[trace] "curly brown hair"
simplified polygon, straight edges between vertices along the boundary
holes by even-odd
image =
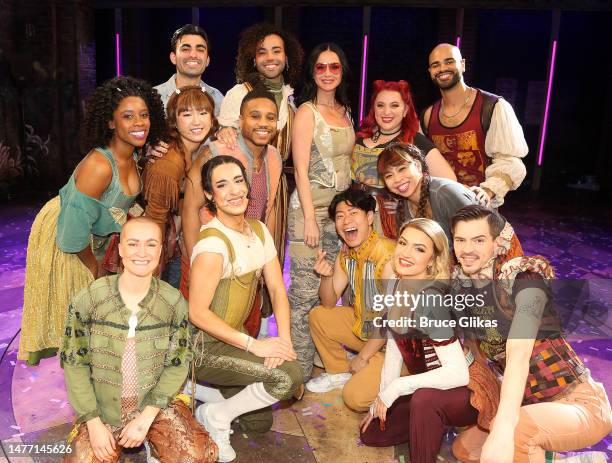
[[[254,65],[255,54],[258,46],[268,35],[277,35],[282,38],[288,63],[283,72],[284,82],[294,88],[300,79],[304,53],[302,47],[293,35],[269,23],[258,23],[242,31],[238,47],[238,54],[236,58],[236,65],[235,70],[237,83],[252,82],[254,74],[256,75],[257,71]]]
[[[150,84],[144,81],[127,76],[120,76],[106,81],[96,89],[88,102],[81,131],[81,147],[86,153],[99,146],[103,147],[107,146],[113,135],[113,131],[109,128],[108,123],[113,117],[113,113],[124,98],[134,96],[142,98],[148,108],[150,121],[150,127],[147,142],[155,144],[163,138],[166,128],[164,105],[158,92],[152,88]]]

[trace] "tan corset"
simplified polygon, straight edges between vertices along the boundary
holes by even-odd
[[[262,269],[258,269],[240,276],[235,275],[233,271],[229,277],[221,279],[216,289],[209,309],[226,322],[231,327],[242,332],[247,333],[244,324],[251,310],[260,280]],[[206,228],[200,232],[199,240],[209,237],[217,237],[224,242],[228,250],[229,259],[233,269],[235,260],[235,252],[231,242],[222,231],[214,228]],[[194,353],[197,359],[202,352],[205,343],[218,341],[218,339],[201,330],[197,330],[194,340]],[[250,226],[263,243],[265,239],[264,231],[260,222],[247,219]]]
[[[329,188],[333,188],[339,192],[346,190],[350,184],[350,160],[355,140],[355,134],[352,125],[345,127],[335,127],[328,124],[312,102],[306,104],[313,112],[315,123],[309,168],[309,178],[312,183],[317,183]]]

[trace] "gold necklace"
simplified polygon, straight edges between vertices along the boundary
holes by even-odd
[[[445,112],[444,105],[444,100],[442,100],[442,105],[441,103],[442,109],[442,114],[445,118],[450,119],[456,116],[464,109],[468,102],[471,96],[471,92],[472,88],[470,87],[469,87],[466,93],[467,95],[465,100],[461,107],[460,107],[458,111],[451,115],[447,115]]]

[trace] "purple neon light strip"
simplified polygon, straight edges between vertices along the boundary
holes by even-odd
[[[541,136],[538,157],[538,166],[542,166],[544,148],[547,129],[548,118],[549,114],[550,104],[555,66],[557,45],[557,41],[553,39],[552,55],[549,73],[547,93],[545,108],[544,119],[543,123]]]
[[[365,99],[365,93],[367,60],[368,35],[364,33],[363,48],[362,68],[361,79],[360,103],[359,120],[360,124],[363,118]]]
[[[461,37],[462,36],[458,35],[456,37],[456,47],[459,48],[460,48],[461,42]]]
[[[120,40],[120,34],[116,32],[116,45],[115,43],[116,49],[116,75],[119,76],[121,75],[121,61]]]

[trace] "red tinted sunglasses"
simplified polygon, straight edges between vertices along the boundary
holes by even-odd
[[[326,69],[327,69],[333,74],[339,74],[342,70],[342,66],[341,64],[336,62],[337,63],[316,63],[314,67],[315,73],[319,75],[325,73]]]

